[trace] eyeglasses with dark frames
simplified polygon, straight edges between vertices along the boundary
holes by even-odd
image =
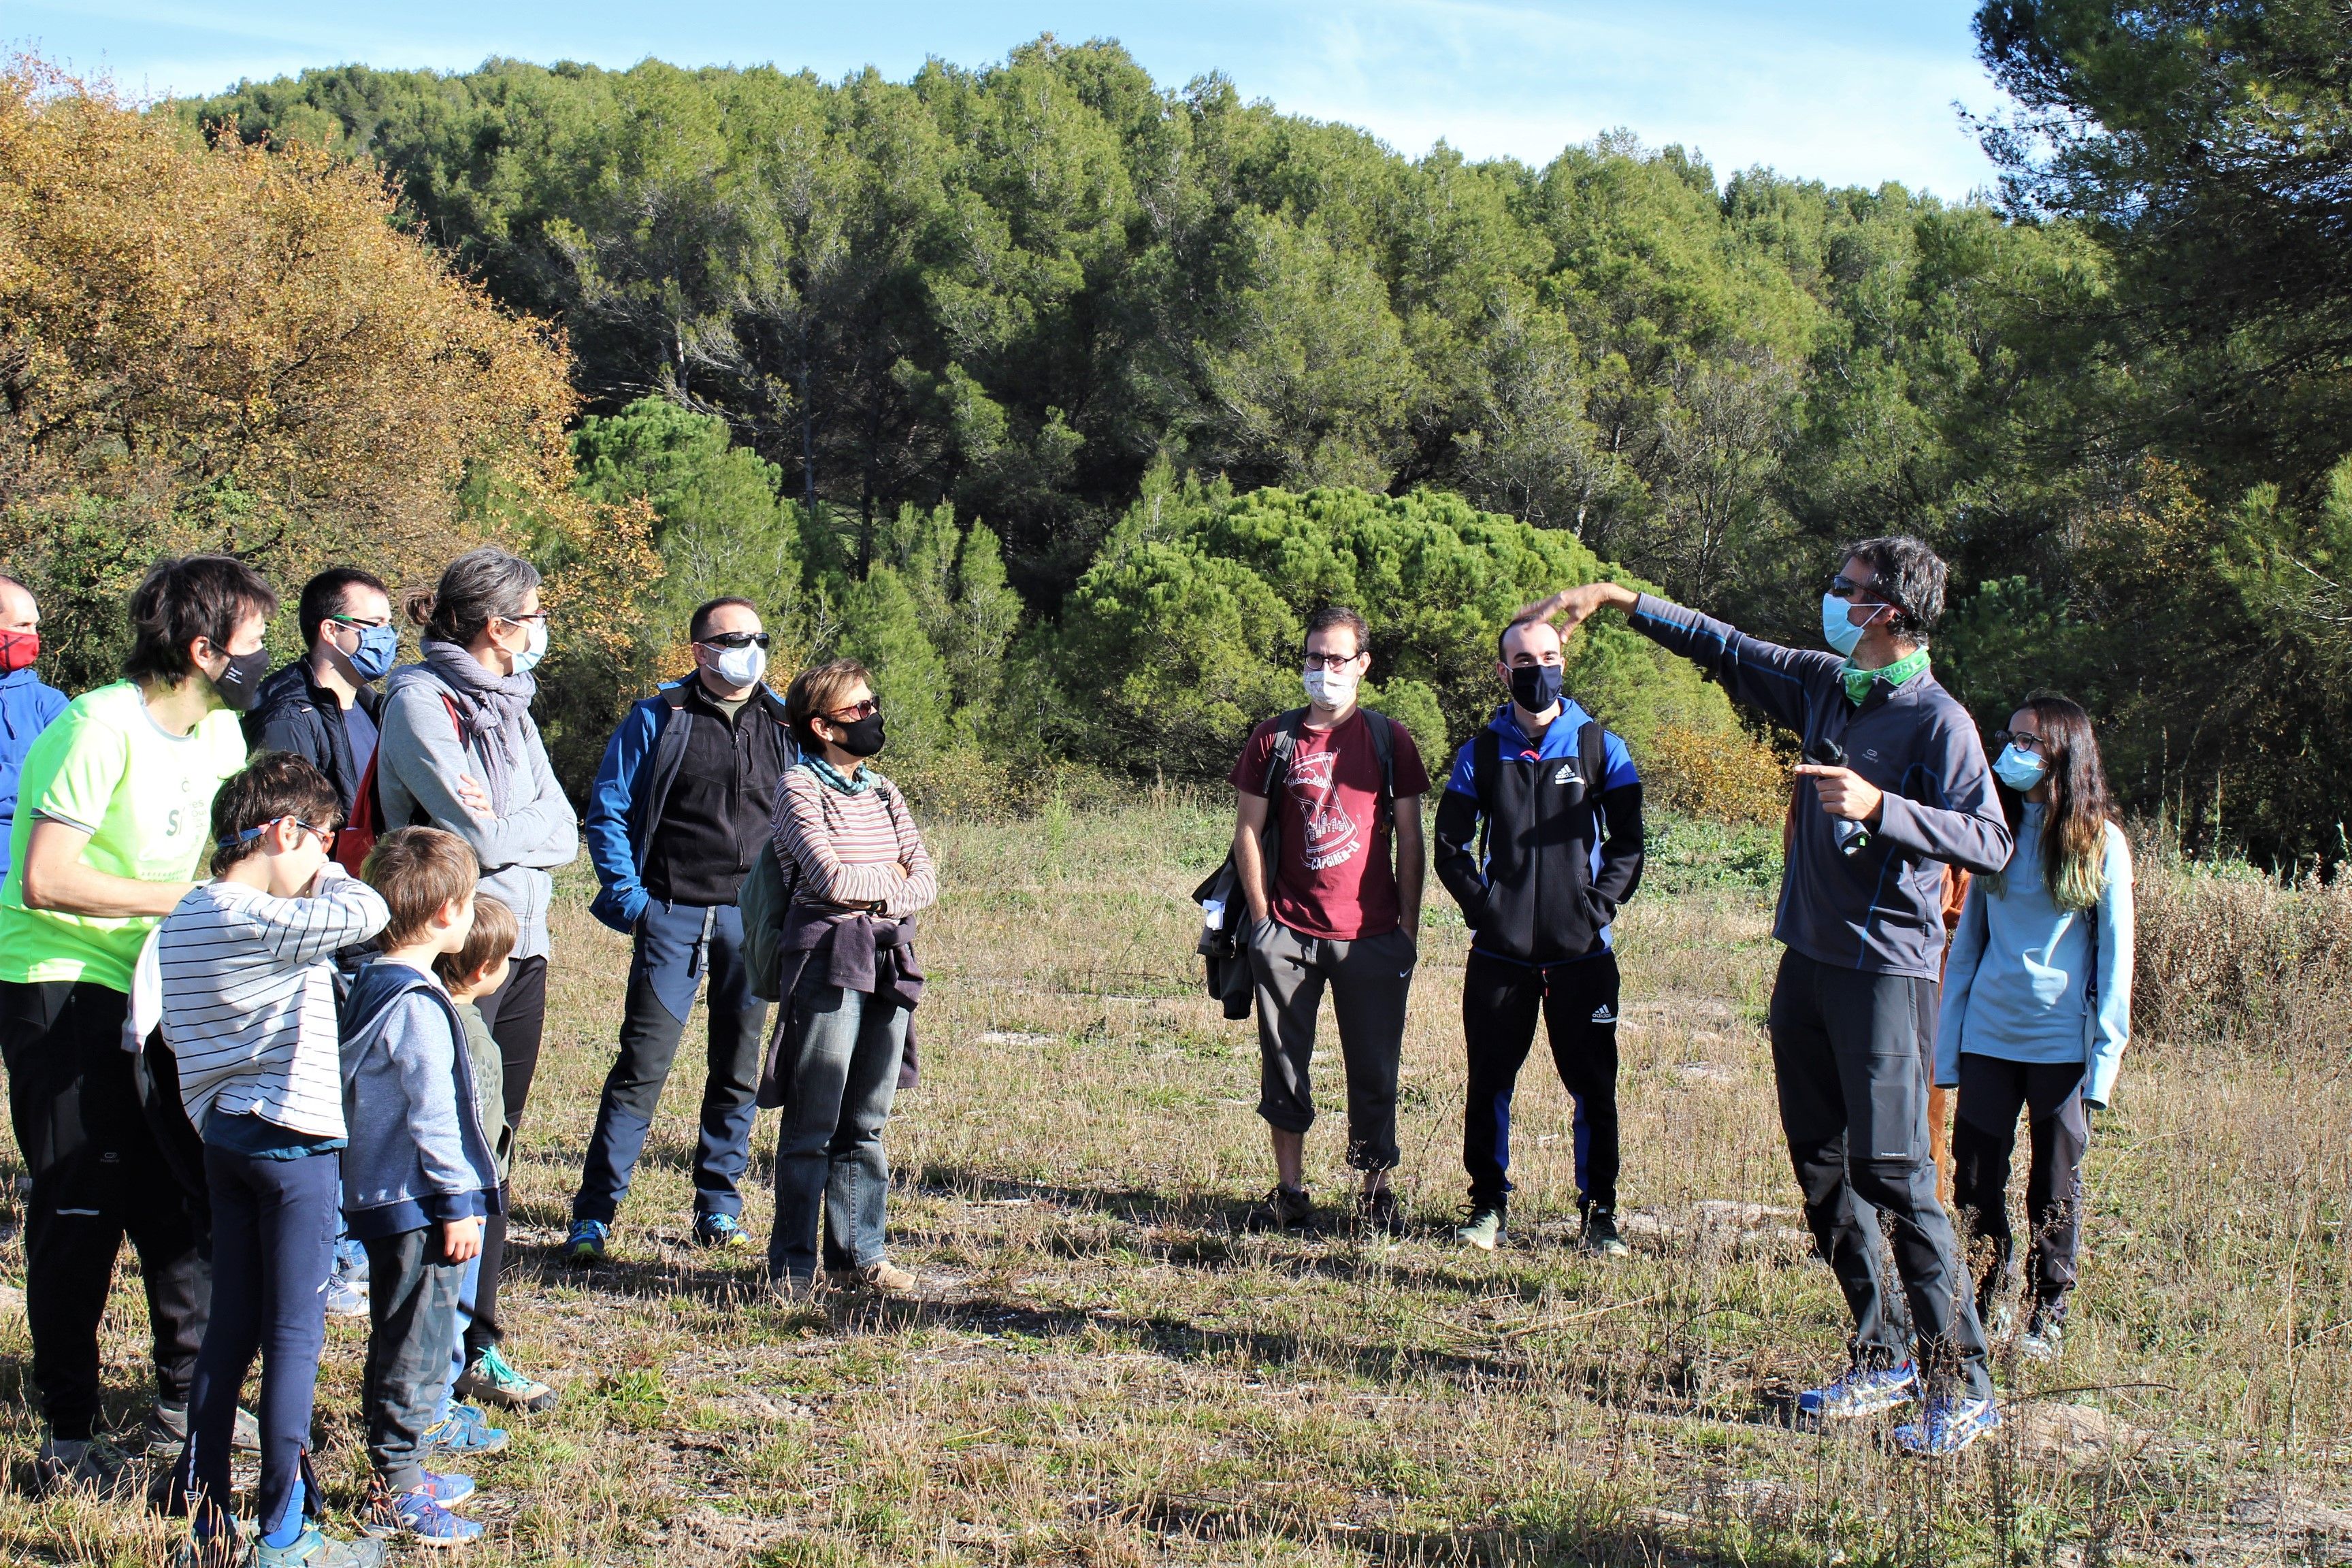
[[[831,711],[824,715],[828,721],[844,724],[856,721],[880,711],[881,706],[878,698],[870,697],[850,707]]]
[[[2014,744],[2022,751],[2039,752],[2044,750],[2046,742],[2043,737],[2030,731],[2001,730],[1994,732],[1990,738],[1997,747],[2004,747]]]
[[[1360,653],[1353,653],[1343,655],[1328,653],[1322,654],[1307,653],[1303,656],[1303,668],[1309,670],[1337,670],[1351,663],[1359,657]]]

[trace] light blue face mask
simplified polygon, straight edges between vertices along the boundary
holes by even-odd
[[[396,626],[388,625],[355,626],[360,635],[359,646],[347,656],[355,674],[364,682],[379,679],[390,671],[397,656],[398,634]]]
[[[1867,627],[1852,623],[1847,616],[1849,604],[1833,595],[1824,594],[1822,601],[1822,617],[1823,637],[1828,646],[1842,656],[1850,657]],[[1877,612],[1885,608],[1884,605],[1869,605],[1874,621]]]
[[[518,675],[528,673],[534,669],[543,658],[548,648],[547,622],[542,619],[533,619],[529,624],[530,627],[525,649],[514,656],[514,673]]]
[[[2004,784],[2021,794],[2028,793],[2042,783],[2047,774],[2047,764],[2042,758],[2020,750],[2013,742],[2005,748],[1993,765],[1994,773]]]

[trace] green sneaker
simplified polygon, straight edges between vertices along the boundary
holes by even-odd
[[[1494,1251],[1507,1238],[1506,1210],[1499,1205],[1481,1205],[1471,1207],[1467,1223],[1456,1229],[1457,1240],[1484,1250]]]
[[[485,1348],[452,1385],[457,1396],[525,1412],[541,1412],[553,1408],[559,1401],[556,1390],[513,1369],[504,1359],[497,1345]]]

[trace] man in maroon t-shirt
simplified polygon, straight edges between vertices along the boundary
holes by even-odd
[[[1306,1226],[1314,1212],[1303,1178],[1304,1135],[1315,1118],[1309,1075],[1320,998],[1330,989],[1346,1073],[1349,1165],[1364,1173],[1358,1215],[1391,1234],[1402,1228],[1385,1173],[1398,1163],[1394,1104],[1408,993],[1415,958],[1425,863],[1420,804],[1430,784],[1414,743],[1404,728],[1357,707],[1357,692],[1370,665],[1366,623],[1352,610],[1328,606],[1312,616],[1305,639],[1304,675],[1309,703],[1286,771],[1267,793],[1269,763],[1286,721],[1280,715],[1255,727],[1229,778],[1239,796],[1234,853],[1251,921],[1249,939],[1262,1053],[1260,1115],[1269,1123],[1278,1183],[1249,1217],[1254,1229]],[[1390,803],[1371,725],[1389,725],[1394,795]],[[1262,839],[1277,800],[1278,862],[1268,878]]]

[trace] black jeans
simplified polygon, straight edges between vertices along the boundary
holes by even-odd
[[[547,993],[547,961],[544,955],[512,961],[507,981],[495,992],[475,1003],[501,1050],[505,1127],[510,1131],[518,1131],[541,1048]],[[497,1311],[511,1184],[502,1189],[502,1203],[485,1219],[476,1305],[465,1334],[467,1362],[504,1337]],[[520,1155],[519,1141],[509,1144]]]
[[[1261,1048],[1261,1117],[1276,1129],[1304,1134],[1316,1118],[1310,1072],[1320,1001],[1327,985],[1331,993],[1346,1077],[1349,1135],[1347,1163],[1358,1171],[1385,1171],[1397,1166],[1396,1097],[1408,994],[1417,953],[1413,942],[1401,929],[1349,942],[1308,937],[1269,919],[1254,930],[1250,949]]]
[[[2028,1113],[2031,1160],[2025,1199],[2031,1236],[2024,1279],[2032,1310],[2049,1323],[2063,1323],[2069,1294],[2076,1282],[2082,1193],[2081,1169],[2089,1134],[2083,1099],[2084,1069],[2081,1063],[2037,1064],[1963,1053],[1959,1059],[1959,1082],[1954,1134],[1955,1201],[1968,1227],[1972,1252],[1977,1242],[1988,1243],[1989,1261],[1978,1285],[1979,1311],[1988,1313],[2000,1287],[2015,1281],[2014,1242],[2006,1199],[2020,1110]]]
[[[635,935],[616,1059],[604,1083],[572,1216],[611,1224],[625,1196],[683,1036],[697,992],[708,975],[708,1066],[694,1173],[696,1215],[740,1215],[740,1181],[748,1163],[768,1005],[751,994],[743,959],[742,917],[738,907],[656,903],[648,906]]]
[[[1983,1332],[1964,1278],[1953,1228],[1938,1199],[1926,1114],[1927,1084],[1917,1032],[1936,1016],[1921,990],[1934,991],[1936,981],[1827,967],[1791,951],[1783,953],[1768,1018],[1783,1129],[1817,1249],[1837,1276],[1854,1323],[1853,1353],[1855,1364],[1886,1366],[1915,1358],[1932,1388],[1989,1398],[1992,1392]],[[1904,1298],[1890,1299],[1883,1277],[1881,1226],[1888,1226]]]
[[[1582,1205],[1614,1214],[1620,1151],[1615,1089],[1620,973],[1614,954],[1606,951],[1580,961],[1543,968],[1511,963],[1473,950],[1465,965],[1463,1014],[1468,1068],[1463,1152],[1474,1207],[1498,1203],[1514,1188],[1507,1177],[1511,1110],[1517,1078],[1531,1048],[1538,1007],[1542,1012],[1555,1067],[1573,1099],[1574,1170]]]
[[[368,1241],[371,1335],[364,1367],[362,1416],[374,1475],[394,1492],[412,1489],[423,1482],[421,1436],[433,1421],[448,1382],[457,1304],[466,1265],[444,1261],[437,1225]]]
[[[257,1352],[262,1359],[260,1399],[261,1470],[254,1504],[261,1534],[278,1529],[310,1442],[315,1385],[324,1338],[323,1288],[332,1266],[339,1204],[339,1159],[332,1152],[288,1160],[258,1158],[206,1146],[204,1162],[211,1195],[214,1247],[212,1310],[192,1385],[188,1440],[181,1458],[176,1484],[193,1503],[232,1512],[231,1447],[239,1392]],[[322,1511],[325,1500],[311,1496],[308,1511]]]
[[[26,1228],[27,1320],[34,1348],[32,1373],[52,1433],[61,1440],[90,1437],[100,1411],[100,1369],[99,1333],[121,1244],[127,1236],[138,1252],[148,1303],[159,1398],[173,1405],[186,1401],[205,1330],[210,1293],[210,1272],[200,1254],[196,1219],[139,1100],[131,1057],[121,1047],[128,997],[95,983],[0,983],[0,1053],[8,1071],[12,1127],[32,1183]]]

